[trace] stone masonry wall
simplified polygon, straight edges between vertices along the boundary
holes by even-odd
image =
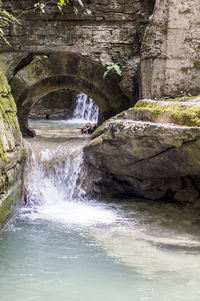
[[[57,7],[53,4],[44,14],[39,11],[34,11],[34,0],[5,1],[8,10],[20,19],[22,25],[14,25],[7,29],[7,37],[12,46],[10,47],[4,44],[0,44],[0,66],[10,81],[16,72],[31,60],[30,54],[46,54],[54,52],[75,52],[103,63],[112,60],[112,56],[118,52],[124,54],[129,53],[131,60],[141,56],[141,97],[147,97],[152,98],[166,96],[174,97],[183,92],[194,95],[200,93],[199,83],[200,69],[199,65],[200,59],[200,25],[199,20],[200,4],[199,0],[127,0],[84,0],[84,9],[80,9],[77,16],[72,9],[66,8],[63,14],[59,13]],[[131,96],[122,88],[124,92],[131,100]]]
[[[29,53],[34,53],[69,52],[75,52],[102,62],[111,61],[113,55],[117,52],[126,53],[128,52],[131,57],[138,56],[140,52],[140,48],[145,28],[148,23],[148,19],[151,13],[151,9],[152,5],[149,5],[149,1],[127,0],[97,0],[83,1],[85,5],[83,10],[81,7],[77,16],[69,6],[65,9],[63,14],[60,14],[56,6],[52,5],[44,14],[39,11],[34,12],[33,9],[35,1],[31,0],[12,0],[5,1],[8,10],[16,16],[20,16],[21,25],[16,24],[7,30],[7,38],[11,45],[11,48],[3,43],[0,47],[0,63],[5,72],[8,77],[12,77],[11,73],[18,63]],[[15,59],[15,64],[10,62]]]
[[[150,98],[166,96],[176,97],[181,93],[196,95],[200,92],[200,6],[200,0],[172,0],[157,0],[156,3],[154,12],[149,25],[146,30],[142,46],[141,57],[142,55],[141,70],[142,89],[141,93],[143,98]]]
[[[5,222],[13,213],[17,204],[21,199],[22,175],[24,154],[22,142],[22,137],[19,128],[18,121],[16,115],[16,106],[6,79],[0,71],[0,229],[2,228]]]

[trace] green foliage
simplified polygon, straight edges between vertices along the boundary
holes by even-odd
[[[1,0],[0,1],[0,39],[1,39],[6,43],[9,45],[10,45],[8,41],[5,36],[5,32],[4,31],[5,27],[7,27],[11,24],[13,23],[17,23],[20,24],[20,23],[14,16],[4,9],[3,8],[3,4]]]
[[[105,78],[110,72],[114,72],[115,73],[120,77],[122,77],[123,71],[127,65],[130,58],[130,52],[126,51],[125,51],[122,53],[118,51],[118,53],[117,51],[113,57],[112,56],[112,61],[106,63],[106,70],[103,77]]]
[[[34,7],[30,8],[26,12],[30,11],[34,11],[38,9],[40,9],[42,13],[45,13],[48,6],[53,4],[57,5],[58,8],[61,13],[63,13],[63,8],[68,5],[69,6],[73,7],[75,13],[78,14],[78,10],[77,6],[84,6],[82,0],[40,0],[35,2]],[[21,15],[17,17],[17,18],[10,13],[8,11],[4,9],[3,5],[5,1],[1,0],[0,1],[0,40],[2,39],[6,44],[10,45],[5,35],[5,28],[9,26],[11,24],[16,23],[21,24],[18,19]],[[25,13],[24,11],[22,14]]]
[[[180,91],[180,97],[192,97],[191,93],[188,93],[184,91]]]
[[[61,13],[63,13],[63,8],[68,5],[73,7],[75,13],[77,14],[78,12],[78,7],[77,9],[76,5],[80,5],[83,6],[83,4],[82,0],[39,0],[41,1],[37,1],[34,6],[37,10],[38,7],[44,14],[46,12],[46,8],[51,4],[53,4],[57,5],[58,8]]]
[[[184,126],[200,127],[200,113],[199,106],[195,104],[190,104],[192,105],[185,103],[186,104],[181,103],[181,104],[177,103],[169,102],[171,103],[162,102],[164,103],[154,101],[154,102],[139,101],[133,108],[135,110],[147,110],[151,111],[154,115],[156,117],[157,117],[165,113],[166,114],[167,113],[169,117],[173,120],[174,123],[183,125]]]
[[[113,62],[117,63],[120,67],[122,69],[126,67],[130,58],[130,53],[129,51],[125,51],[121,52],[117,51],[113,57]]]
[[[105,72],[103,77],[105,78],[109,72],[114,71],[117,75],[121,77],[122,76],[122,72],[119,65],[117,63],[111,62],[107,62],[106,64],[106,68],[107,70]]]

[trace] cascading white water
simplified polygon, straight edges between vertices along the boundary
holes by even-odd
[[[39,218],[58,221],[68,225],[69,226],[76,224],[83,226],[100,223],[107,224],[112,223],[116,217],[114,213],[99,206],[94,202],[88,202],[84,197],[84,192],[81,188],[80,179],[78,180],[82,162],[82,150],[83,146],[79,145],[80,146],[58,146],[55,150],[46,149],[40,151],[38,158],[37,159],[33,151],[27,164],[27,170],[25,179],[26,195],[28,206],[33,208],[30,218]]]
[[[27,168],[28,172],[25,183],[26,187],[28,204],[32,205],[36,205],[50,204],[62,201],[72,201],[75,190],[78,174],[80,170],[80,166],[82,159],[81,147],[66,148],[61,146],[53,150],[46,149],[41,151],[40,156],[39,162],[38,163],[34,152],[29,160]]]
[[[91,122],[95,122],[95,124],[98,120],[99,108],[91,98],[90,98],[86,95],[82,93],[79,93],[77,96],[77,104],[74,113],[74,119],[76,119]]]

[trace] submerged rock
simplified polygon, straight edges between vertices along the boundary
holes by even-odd
[[[125,196],[140,196],[145,198],[154,200],[161,199],[174,200],[188,202],[196,202],[200,201],[200,131],[199,127],[188,127],[172,124],[152,122],[149,114],[149,121],[145,121],[146,111],[144,110],[143,121],[138,121],[132,109],[122,113],[105,123],[92,135],[91,140],[84,149],[84,157],[90,171],[89,173],[90,180],[93,185],[90,192]]]

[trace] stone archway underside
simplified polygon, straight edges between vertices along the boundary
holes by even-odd
[[[19,121],[22,132],[24,136],[34,136],[34,131],[28,126],[28,116],[32,108],[40,98],[49,93],[58,90],[66,88],[82,92],[94,99],[100,110],[100,117],[102,122],[117,113],[129,107],[129,99],[124,95],[119,87],[119,79],[115,76],[108,76],[105,80],[103,77],[105,70],[103,66],[95,61],[76,53],[54,53],[47,56],[45,55],[40,55],[34,56],[32,61],[26,66],[17,72],[10,82],[13,95],[17,104]]]

